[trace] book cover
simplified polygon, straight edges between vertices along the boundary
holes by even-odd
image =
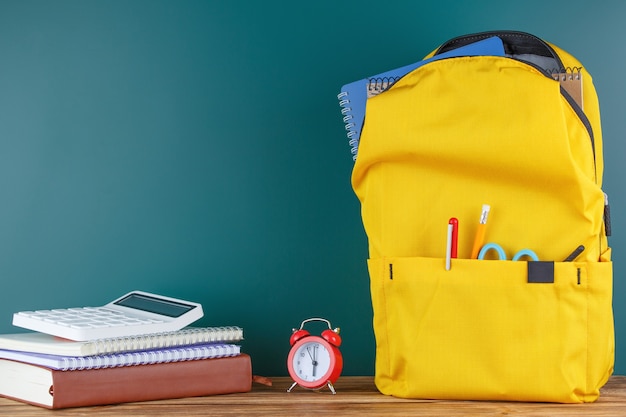
[[[188,327],[177,331],[153,334],[115,338],[101,339],[83,342],[70,340],[39,332],[32,332],[0,335],[0,349],[67,356],[88,356],[173,347],[215,342],[236,343],[243,339],[243,329],[236,326],[224,326],[222,327]]]
[[[0,349],[0,359],[14,360],[47,367],[52,369],[65,371],[74,370],[93,369],[161,363],[185,361],[233,356],[240,354],[240,346],[232,344],[209,343],[197,345],[119,353],[107,355],[87,356],[80,356],[76,357],[7,350]]]
[[[233,357],[148,365],[74,371],[61,371],[22,362],[7,360],[0,360],[0,396],[46,408],[53,409],[179,398],[224,394],[250,391],[252,382],[251,358],[246,354],[241,354]]]

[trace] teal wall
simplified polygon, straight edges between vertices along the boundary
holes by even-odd
[[[251,354],[256,374],[284,375],[290,330],[307,317],[322,316],[343,329],[345,374],[373,374],[374,342],[366,265],[367,243],[360,219],[360,208],[349,182],[352,164],[336,97],[342,84],[415,61],[452,36],[486,30],[515,29],[533,33],[575,54],[593,74],[601,101],[606,155],[605,188],[612,202],[617,348],[617,373],[626,374],[626,307],[619,301],[626,288],[624,211],[626,204],[622,180],[626,175],[624,110],[626,57],[623,52],[626,3],[619,1],[386,1],[130,1],[0,1],[0,275],[3,286],[0,296],[0,333],[13,332],[11,313],[21,310],[103,304],[124,292],[139,289],[200,301],[207,312],[199,325],[241,325],[247,334],[243,350]]]

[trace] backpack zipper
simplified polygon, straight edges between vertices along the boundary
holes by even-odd
[[[440,54],[474,42],[496,36],[503,40],[506,55],[519,55],[523,53],[549,57],[554,59],[560,68],[564,67],[561,59],[554,49],[550,45],[540,38],[526,32],[514,31],[487,31],[469,35],[460,36],[447,41],[438,48],[434,55]],[[527,40],[527,43],[519,42],[517,43],[505,41],[512,38]]]

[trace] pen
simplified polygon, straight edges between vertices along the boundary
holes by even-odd
[[[453,217],[449,221],[449,225],[452,225],[452,235],[451,254],[451,258],[457,258],[458,254],[458,219]]]
[[[490,206],[485,203],[482,207],[481,217],[477,228],[474,242],[471,255],[471,259],[477,259],[481,246],[483,245],[487,220],[490,210]]]
[[[457,258],[458,244],[458,220],[455,218],[450,218],[448,225],[447,241],[446,254],[446,271],[451,269],[451,258]]]
[[[447,231],[447,235],[446,256],[446,262],[445,269],[450,271],[451,267],[451,252],[452,244],[453,226],[452,224],[448,224]]]
[[[571,262],[575,260],[585,249],[585,247],[584,245],[580,245],[566,258],[565,259],[563,262]]]

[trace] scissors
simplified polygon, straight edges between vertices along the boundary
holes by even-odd
[[[506,260],[506,254],[503,248],[499,244],[495,243],[488,243],[482,247],[478,255],[477,259],[484,260],[485,255],[491,250],[495,250],[498,255],[499,260]],[[527,257],[534,261],[539,261],[539,259],[535,252],[529,249],[522,249],[515,254],[511,260],[516,261],[523,257]]]

